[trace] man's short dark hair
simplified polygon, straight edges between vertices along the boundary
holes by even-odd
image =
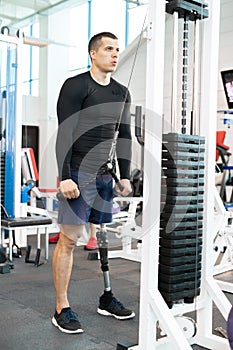
[[[107,37],[116,40],[118,39],[113,33],[109,32],[102,32],[93,36],[90,40],[88,45],[88,49],[89,55],[91,50],[97,50],[101,44],[100,42],[103,37]]]

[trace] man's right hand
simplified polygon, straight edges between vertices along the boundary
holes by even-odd
[[[73,180],[69,179],[68,179],[60,182],[60,188],[59,188],[61,193],[62,193],[65,198],[72,199],[78,198],[80,194],[80,192],[77,185]]]

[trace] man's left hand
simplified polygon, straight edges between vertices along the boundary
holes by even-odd
[[[122,196],[126,196],[130,194],[132,191],[132,189],[130,181],[127,179],[122,179],[119,181],[121,185],[123,188],[123,189],[121,192],[118,186],[117,185],[116,183],[116,189],[117,193],[118,193]]]

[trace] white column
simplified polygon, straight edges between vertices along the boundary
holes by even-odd
[[[203,264],[204,268],[202,271],[204,292],[206,297],[205,308],[199,311],[197,317],[199,328],[205,339],[209,332],[212,332],[212,299],[225,318],[226,318],[230,310],[230,304],[216,283],[213,278],[213,263],[214,259],[213,242],[213,233],[216,232],[214,226],[214,198],[215,178],[215,159],[216,141],[217,99],[218,67],[219,48],[220,0],[209,0],[209,19],[203,21],[203,38],[201,74],[200,117],[200,134],[205,136],[206,140],[206,147],[205,156],[206,160],[205,177],[205,190],[204,213],[203,244]]]
[[[155,348],[155,340],[154,342],[156,318],[150,305],[151,295],[157,288],[158,266],[159,234],[160,202],[161,162],[162,122],[163,102],[163,85],[164,53],[165,17],[165,3],[163,0],[151,1],[149,3],[148,13],[147,46],[147,51],[146,92],[146,104],[144,158],[144,184],[143,195],[144,199],[143,210],[143,225],[142,229],[144,234],[142,242],[141,282],[140,301],[139,349],[144,349],[151,350]]]
[[[40,78],[39,82],[40,88],[39,94],[40,98],[40,115],[39,119],[40,133],[40,162],[39,167],[40,183],[40,187],[55,188],[56,184],[57,168],[55,156],[55,144],[57,125],[56,105],[60,89],[64,81],[68,76],[69,54],[68,50],[69,26],[69,11],[64,10],[48,17],[42,17],[40,28],[41,26],[40,38],[46,38],[49,40],[67,44],[67,46],[54,44],[52,43],[45,47],[40,49]]]

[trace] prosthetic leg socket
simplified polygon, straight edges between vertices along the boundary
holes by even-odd
[[[105,291],[110,291],[111,289],[109,275],[108,253],[108,241],[107,232],[104,225],[102,224],[101,223],[100,229],[97,233],[97,239],[99,250],[100,257],[101,267],[103,273],[104,281],[104,285]]]

